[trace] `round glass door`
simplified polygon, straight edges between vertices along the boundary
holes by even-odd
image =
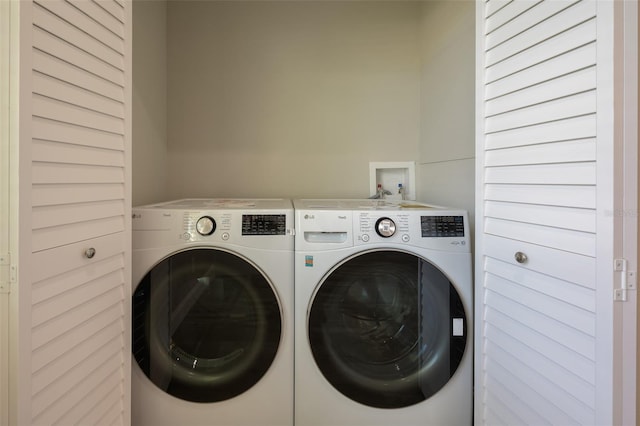
[[[314,359],[325,378],[342,394],[364,405],[381,408],[401,408],[421,402],[438,392],[452,377],[461,361],[466,345],[466,318],[462,302],[454,287],[440,270],[424,259],[409,253],[393,251],[374,251],[357,255],[345,261],[326,276],[313,298],[308,319],[308,336]]]
[[[162,390],[181,399],[197,402],[214,402],[229,399],[246,391],[261,379],[273,362],[280,342],[281,330],[281,314],[278,300],[270,283],[257,268],[237,255],[217,249],[193,249],[176,253],[157,264],[140,282],[133,296],[133,334],[132,350],[137,363],[149,379]]]

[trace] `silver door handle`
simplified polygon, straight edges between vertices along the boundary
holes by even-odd
[[[525,263],[528,259],[527,255],[522,252],[519,251],[515,253],[514,257],[516,261],[517,262],[521,264]]]
[[[86,258],[91,259],[95,256],[96,252],[95,248],[90,248],[86,250],[85,249],[84,255]]]

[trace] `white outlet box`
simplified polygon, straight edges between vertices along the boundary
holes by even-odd
[[[401,199],[398,189],[401,183],[404,191],[404,199],[409,200],[416,200],[415,169],[415,162],[370,162],[370,196],[375,195],[377,190],[377,185],[381,184],[383,189],[392,193],[385,196],[385,199],[393,200],[397,200]]]

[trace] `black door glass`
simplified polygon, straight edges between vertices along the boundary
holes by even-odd
[[[261,379],[273,362],[279,345],[281,333],[281,316],[278,301],[268,281],[254,266],[236,255],[217,249],[192,249],[175,254],[156,265],[140,282],[133,296],[133,320],[132,350],[137,363],[151,381],[165,392],[182,399],[197,402],[215,402],[232,398],[246,391]]]
[[[358,255],[344,262],[326,277],[313,299],[308,321],[309,340],[315,361],[326,379],[339,391],[351,399],[368,406],[383,408],[401,408],[421,402],[438,392],[451,378],[461,361],[466,343],[466,318],[461,300],[454,287],[442,272],[427,261],[409,253],[390,251],[375,251]],[[463,323],[463,331],[453,332],[453,320]]]

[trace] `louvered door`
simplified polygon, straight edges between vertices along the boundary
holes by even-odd
[[[29,385],[28,415],[22,413],[24,420],[32,424],[129,424],[129,418],[129,262],[130,163],[131,31],[131,4],[118,0],[37,0],[30,4],[32,45],[29,49],[32,71],[28,77],[31,95],[31,192],[31,254],[29,262],[33,267],[28,276],[30,288],[22,293],[31,297],[30,318],[20,317],[30,322],[30,354],[22,359],[30,362],[30,377],[22,382]]]
[[[493,0],[478,3],[478,133],[477,170],[478,176],[476,262],[476,424],[611,424],[613,420],[613,304],[614,212],[613,73],[613,2],[558,0],[551,1]]]

